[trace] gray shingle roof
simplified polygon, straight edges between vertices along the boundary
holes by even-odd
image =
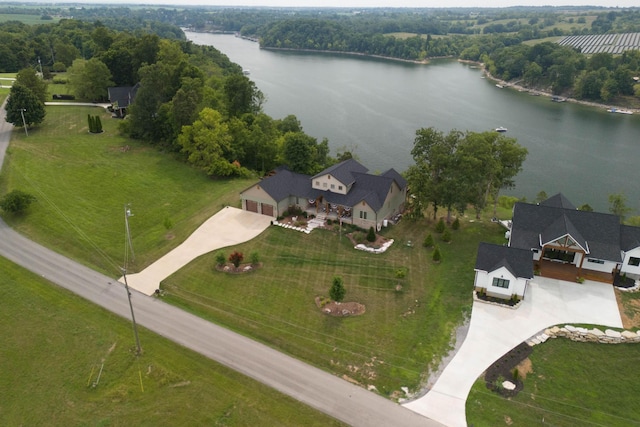
[[[347,159],[328,168],[312,177],[314,178],[328,174],[330,174],[344,184],[348,186],[352,185],[355,181],[354,173],[367,173],[369,170],[354,159]]]
[[[262,180],[260,185],[277,203],[290,196],[302,197],[316,200],[320,195],[327,202],[344,206],[354,206],[363,201],[376,211],[381,208],[394,181],[403,190],[406,186],[406,182],[402,176],[392,169],[386,171],[384,175],[374,175],[366,173],[367,169],[352,158],[324,170],[324,171],[313,177],[293,172],[283,167],[277,169],[275,174]],[[312,179],[329,173],[346,185],[351,185],[349,192],[345,195],[325,190],[312,189]]]
[[[621,261],[620,226],[619,217],[611,214],[575,210],[575,208],[565,208],[555,203],[543,203],[537,205],[518,202],[514,207],[510,243],[512,247],[527,249],[535,248],[540,249],[540,239],[544,244],[555,240],[567,234],[588,251],[588,257],[617,262]]]
[[[628,251],[640,247],[640,227],[629,226],[625,225],[621,225],[621,250]]]
[[[505,267],[509,271],[516,277],[530,279],[534,277],[533,268],[533,256],[530,250],[481,242],[478,249],[475,269],[488,272],[494,271],[501,267]]]
[[[557,195],[552,196],[540,203],[540,205],[554,207],[569,209],[577,209],[562,193],[555,194]]]
[[[129,106],[134,100],[140,85],[139,83],[134,86],[118,87],[108,87],[108,97],[111,103],[113,104],[117,103],[118,108],[125,108]]]

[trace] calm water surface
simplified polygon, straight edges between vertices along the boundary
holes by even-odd
[[[640,186],[637,182],[640,145],[640,114],[630,116],[608,113],[604,110],[570,103],[553,103],[546,97],[536,97],[509,89],[498,89],[475,68],[452,61],[435,61],[427,66],[347,56],[260,50],[258,44],[228,35],[186,33],[188,38],[198,44],[213,45],[236,63],[251,72],[249,76],[266,96],[265,112],[275,118],[282,118],[292,113],[300,120],[306,133],[320,139],[327,137],[333,153],[344,146],[353,151],[363,164],[373,171],[383,171],[392,167],[401,172],[413,163],[410,153],[417,128],[434,127],[446,133],[451,129],[483,131],[502,126],[509,128],[507,134],[530,151],[523,169],[516,179],[516,188],[506,193],[533,199],[543,189],[549,196],[561,191],[576,205],[587,203],[599,210],[608,210],[608,194],[624,193],[629,203],[640,215]]]

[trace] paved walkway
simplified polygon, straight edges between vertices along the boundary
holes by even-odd
[[[490,365],[510,350],[546,328],[558,324],[585,323],[622,328],[622,322],[617,305],[613,287],[606,284],[590,281],[580,284],[536,277],[527,290],[526,298],[520,307],[515,310],[474,301],[468,334],[459,350],[429,392],[421,398],[403,405],[425,416],[451,427],[467,427],[465,403],[473,383]]]
[[[130,287],[148,295],[153,294],[160,287],[160,282],[196,258],[202,255],[220,248],[242,243],[252,239],[264,231],[270,224],[272,217],[245,211],[231,207],[225,207],[205,222],[179,246],[168,253],[139,273],[127,275],[127,282]],[[123,282],[122,276],[118,281]]]

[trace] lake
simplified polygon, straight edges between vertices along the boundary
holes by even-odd
[[[452,129],[475,131],[485,131],[501,126],[508,128],[507,136],[514,138],[530,152],[517,179],[515,189],[502,192],[533,200],[542,189],[550,196],[561,191],[577,206],[587,203],[598,210],[607,212],[609,194],[622,193],[627,197],[627,204],[640,214],[640,187],[637,183],[637,165],[640,148],[640,115],[611,114],[604,109],[569,103],[553,103],[548,97],[534,96],[508,88],[500,89],[482,75],[478,68],[451,60],[437,60],[425,65],[343,55],[262,50],[257,43],[232,36],[186,32],[187,38],[195,43],[214,46],[249,72],[249,77],[266,96],[264,111],[275,119],[293,114],[299,119],[306,133],[318,139],[327,138],[333,153],[346,146],[369,170],[381,172],[392,167],[403,173],[413,162],[410,154],[417,129],[431,126],[447,134]]]

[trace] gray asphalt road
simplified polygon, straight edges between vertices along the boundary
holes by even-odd
[[[437,422],[430,420],[384,398],[238,334],[234,333],[160,301],[132,290],[136,319],[139,324],[167,338],[261,382],[344,422],[354,426],[372,427],[405,426],[442,426]],[[29,240],[17,233],[0,220],[0,255],[108,310],[129,320],[130,314],[124,287],[114,279],[101,274]],[[0,165],[10,138],[11,126],[4,121],[5,110],[3,105],[0,109]]]

